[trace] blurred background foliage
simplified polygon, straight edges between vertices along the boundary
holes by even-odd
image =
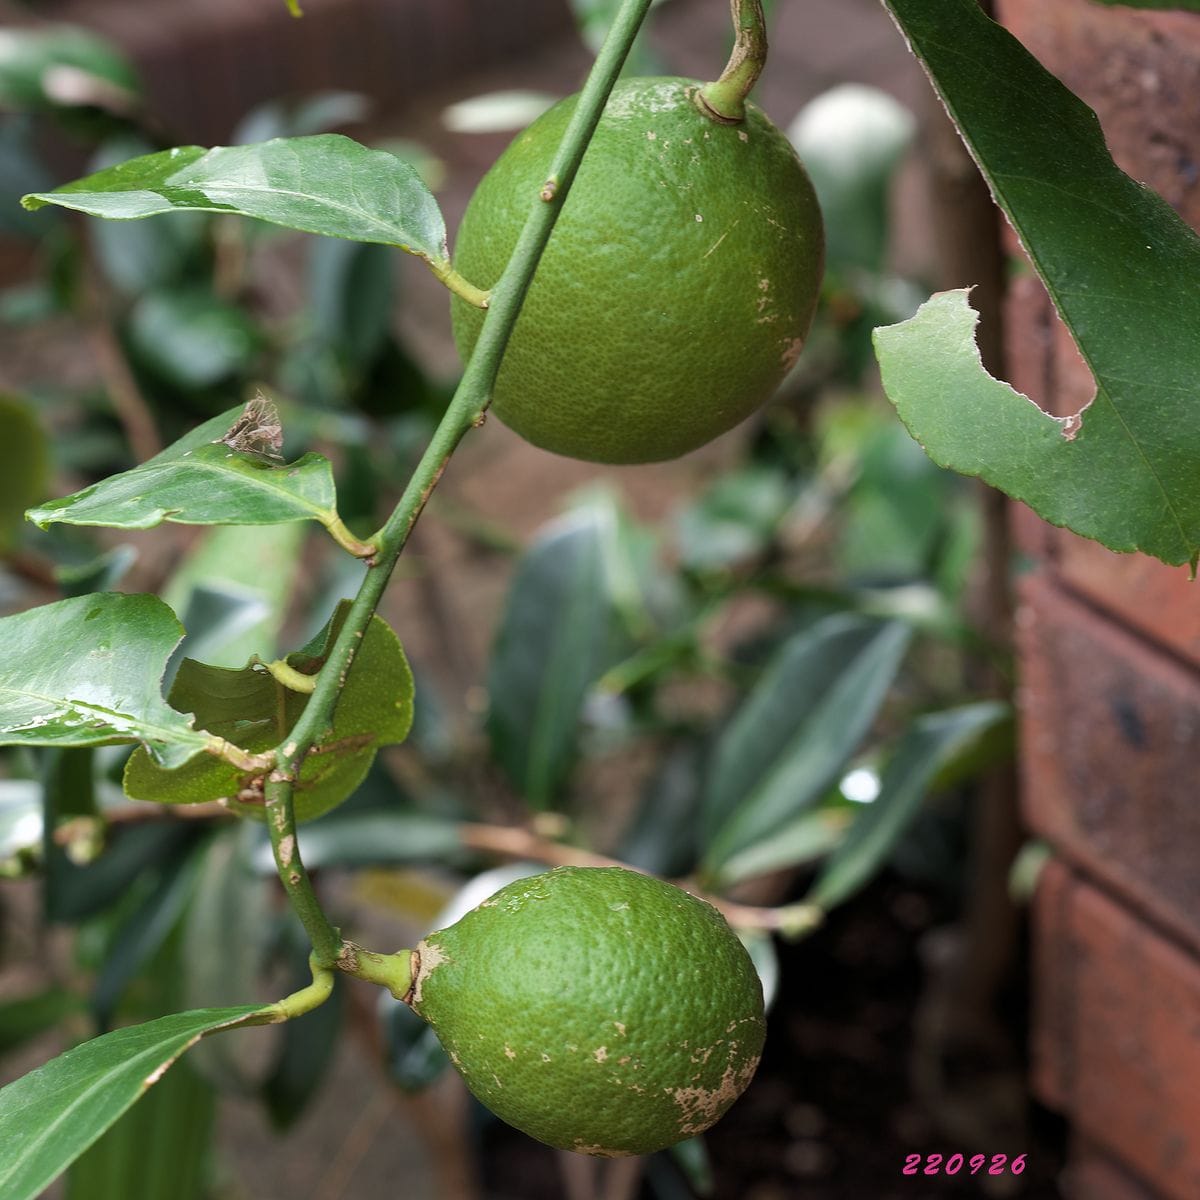
[[[828,275],[810,345],[783,389],[716,469],[661,522],[637,520],[614,484],[587,485],[525,545],[482,510],[447,504],[442,513],[506,581],[486,664],[464,711],[417,662],[416,721],[406,746],[381,755],[353,798],[303,830],[305,859],[339,906],[346,872],[359,873],[356,895],[421,929],[450,920],[552,847],[588,849],[764,907],[800,902],[831,910],[887,866],[953,897],[961,895],[972,779],[1012,752],[1008,707],[984,693],[985,672],[1008,670],[1003,643],[973,622],[970,598],[982,531],[971,485],[935,467],[897,422],[875,385],[870,329],[909,316],[929,287],[891,273],[891,184],[916,131],[913,116],[883,92],[855,85],[820,95],[788,127],[821,195],[828,225]],[[184,621],[186,656],[231,668],[294,648],[319,629],[358,571],[300,526],[216,528],[192,539],[120,541],[84,528],[35,529],[21,519],[27,506],[136,464],[200,421],[262,391],[281,406],[288,458],[317,447],[335,461],[342,518],[362,535],[382,521],[453,388],[400,334],[393,314],[404,301],[388,248],[290,235],[264,225],[196,214],[129,223],[77,222],[55,209],[23,214],[17,198],[62,180],[44,151],[50,131],[84,153],[88,170],[170,144],[120,51],[82,28],[0,31],[0,233],[29,241],[37,272],[0,293],[0,323],[10,336],[49,329],[64,357],[84,342],[97,370],[53,372],[0,399],[0,607],[10,611],[62,595],[127,588],[160,591]],[[129,747],[1,753],[0,873],[36,883],[42,921],[72,934],[54,973],[0,1001],[0,1050],[10,1053],[55,1028],[68,1040],[169,1011],[278,993],[303,977],[308,947],[277,892],[265,833],[208,806],[185,820],[124,798],[119,782]],[[318,1089],[348,1024],[340,988],[335,1001],[293,1024],[257,1060],[235,1039],[207,1042],[70,1171],[68,1197],[213,1197],[219,1179],[211,1139],[220,1094],[256,1095],[279,1130],[293,1125]],[[354,127],[369,114],[364,96],[330,91],[257,107],[230,132],[231,143]],[[426,1088],[446,1066],[436,1040],[403,1006],[383,997],[372,1036],[391,1079],[404,1090]],[[446,125],[463,132],[519,127],[553,97],[513,91],[483,95],[447,110]],[[647,1176],[661,1196],[707,1192],[703,1151],[690,1146]],[[614,4],[572,0],[584,42],[596,46]],[[437,189],[442,166],[425,146],[387,142]],[[769,935],[745,932],[772,999],[778,972]],[[289,308],[272,291],[280,255],[304,299]],[[630,70],[670,69],[643,45]],[[450,656],[456,634],[425,614]],[[515,844],[519,866],[492,867]]]

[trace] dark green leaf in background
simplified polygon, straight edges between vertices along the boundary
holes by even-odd
[[[912,49],[924,64],[1097,380],[1096,398],[1074,418],[1056,419],[982,370],[973,336],[976,317],[961,291],[934,296],[909,322],[877,330],[875,338],[886,390],[913,436],[939,464],[983,479],[1032,507],[1043,518],[1119,551],[1141,550],[1173,564],[1192,562],[1200,552],[1200,487],[1196,487],[1196,464],[1200,459],[1200,426],[1195,419],[1200,350],[1200,240],[1162,199],[1120,171],[1110,159],[1096,116],[971,0],[886,0]]]
[[[338,702],[331,729],[304,762],[296,789],[295,806],[298,820],[310,820],[342,802],[363,780],[379,747],[403,741],[412,722],[413,679],[397,637],[377,614],[368,626]],[[239,670],[212,667],[188,659],[181,664],[171,691],[171,702],[194,713],[197,725],[255,753],[279,745],[298,719],[311,697],[288,689],[263,670],[248,666]],[[132,798],[169,803],[193,803],[235,798],[251,781],[234,766],[212,757],[183,764],[179,769],[164,769],[139,749],[129,758],[124,777],[125,792]],[[331,623],[306,648],[288,656],[288,664],[307,675],[317,672],[346,616],[348,604],[343,601]],[[245,815],[263,817],[262,801],[236,805]]]
[[[758,684],[736,713],[717,743],[703,803],[701,826],[705,843],[703,862],[707,873],[720,879],[722,866],[737,853],[774,836],[828,791],[871,725],[905,654],[911,632],[906,626],[839,614],[824,619],[792,636],[777,653]]]
[[[131,353],[139,364],[162,381],[185,391],[201,391],[248,370],[263,344],[262,333],[244,308],[214,296],[204,288],[150,290],[139,297],[129,315],[126,333]]]
[[[165,766],[178,766],[210,744],[209,736],[193,728],[190,717],[169,707],[159,688],[167,661],[184,632],[173,612],[157,596],[106,593],[64,600],[0,619],[0,744],[78,747],[137,741],[145,742],[153,759]]]
[[[412,166],[386,151],[371,150],[342,135],[322,134],[308,137],[274,139],[261,144],[217,148],[181,147],[143,156],[47,192],[30,194],[23,201],[31,210],[51,203],[93,215],[121,221],[179,211],[200,211],[239,214],[310,233],[395,246],[437,263],[448,260],[445,226],[436,201]]]
[[[78,994],[59,987],[51,987],[30,995],[17,997],[0,1002],[0,1055],[7,1054],[29,1040],[51,1029],[61,1021],[82,1011],[83,1003]]]
[[[921,717],[902,738],[883,773],[878,796],[860,811],[841,843],[826,862],[805,901],[827,909],[846,901],[883,866],[919,809],[931,782],[947,763],[996,726],[1011,719],[1008,706],[993,702],[981,702]]]
[[[263,525],[315,519],[328,527],[338,521],[332,467],[323,456],[310,453],[289,464],[269,464],[256,455],[237,452],[222,440],[241,417],[244,409],[236,407],[204,423],[147,462],[62,499],[50,501],[29,511],[28,518],[44,528],[55,522],[133,529],[151,528],[165,520],[185,524],[232,524]]]
[[[120,1029],[76,1047],[0,1090],[0,1144],[5,1150],[0,1162],[0,1194],[7,1200],[36,1200],[44,1188],[126,1112],[182,1053],[203,1036],[237,1024],[257,1011],[256,1006],[243,1006],[187,1012]]]
[[[25,509],[44,494],[49,470],[49,456],[46,438],[29,406],[15,397],[0,393],[0,555],[10,550],[19,536],[23,523]]]
[[[543,810],[554,803],[575,759],[584,700],[589,688],[612,662],[618,638],[618,605],[608,581],[608,548],[615,536],[617,517],[612,502],[599,501],[579,508],[551,525],[520,559],[488,669],[489,712],[488,729],[493,751],[515,786],[532,806]]]

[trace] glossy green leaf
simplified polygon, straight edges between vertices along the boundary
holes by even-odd
[[[413,679],[398,639],[381,617],[372,617],[338,701],[331,730],[304,762],[294,796],[298,820],[310,820],[343,802],[363,780],[379,747],[404,741],[412,721]],[[250,666],[237,670],[212,667],[187,659],[181,664],[170,694],[171,703],[194,713],[197,725],[253,752],[265,751],[283,741],[311,698],[286,688],[262,669]],[[165,769],[139,749],[129,758],[124,779],[125,792],[132,798],[169,803],[196,803],[235,797],[253,785],[252,779],[232,765],[212,757],[193,760],[176,769]],[[287,663],[304,674],[316,674],[345,618],[349,604],[342,602],[332,622],[307,647],[288,656]],[[235,805],[243,814],[262,818],[262,799]]]
[[[210,1155],[217,1101],[212,1087],[192,1071],[190,1059],[177,1064],[72,1165],[67,1176],[66,1200],[207,1200],[210,1195]]]
[[[868,882],[887,861],[896,844],[920,808],[931,781],[947,763],[996,726],[1010,719],[1008,706],[994,702],[982,702],[924,716],[903,736],[883,773],[878,796],[861,811],[836,851],[828,858],[805,900],[826,910],[844,902]]]
[[[971,0],[887,0],[895,19],[931,76],[1098,382],[1094,400],[1072,418],[1056,419],[982,369],[973,337],[975,318],[962,291],[934,296],[909,322],[876,330],[875,341],[886,390],[912,435],[937,463],[983,479],[1029,505],[1045,519],[1119,551],[1140,550],[1177,565],[1200,555],[1200,496],[1195,467],[1200,457],[1200,427],[1195,420],[1196,379],[1200,374],[1200,239],[1159,196],[1122,173],[1110,159],[1096,116]]]
[[[273,464],[254,454],[235,451],[223,438],[238,441],[233,431],[244,412],[236,407],[204,423],[147,462],[66,497],[29,510],[28,518],[44,528],[55,522],[132,529],[150,528],[164,521],[186,524],[231,524],[264,525],[314,519],[329,526],[337,520],[335,492],[331,464],[321,455],[310,453],[289,464]]]
[[[586,693],[612,661],[617,634],[617,610],[606,583],[606,545],[614,537],[615,515],[611,505],[597,504],[578,509],[551,525],[526,552],[517,568],[488,670],[489,711],[488,731],[494,753],[515,786],[532,806],[544,810],[555,801],[577,753],[579,723]]]
[[[239,1024],[258,1010],[257,1006],[243,1006],[187,1012],[118,1030],[76,1047],[0,1090],[0,1142],[5,1152],[0,1162],[0,1194],[7,1200],[32,1200],[127,1110],[180,1055],[203,1036]]]
[[[49,469],[49,457],[46,439],[31,409],[17,398],[0,393],[0,555],[10,550],[19,536],[23,523],[25,509],[42,494],[46,486]]]
[[[168,706],[159,688],[169,655],[184,634],[170,608],[155,596],[106,593],[64,600],[0,619],[0,743],[51,746],[90,746],[133,741],[143,741],[155,762],[176,767],[207,747],[211,739],[193,727],[190,717]]]
[[[0,33],[0,108],[20,109],[98,104],[105,107],[129,107],[135,100],[138,89],[136,77],[126,59],[107,41],[79,26],[62,26],[37,29],[4,28]]]
[[[52,203],[96,216],[120,220],[136,219],[176,211],[201,211],[239,214],[310,233],[395,246],[434,262],[447,260],[445,221],[431,193],[410,165],[386,151],[371,150],[342,135],[321,134],[308,137],[275,139],[254,145],[212,148],[180,147],[136,158],[48,192],[30,194],[22,201],[29,209]]]
[[[706,843],[703,862],[708,872],[720,877],[722,867],[736,854],[775,835],[827,792],[869,728],[899,668],[911,635],[907,626],[838,614],[824,619],[789,638],[718,741],[704,799],[701,824]]]

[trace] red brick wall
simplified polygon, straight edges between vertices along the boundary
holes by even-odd
[[[1056,861],[1041,883],[1035,910],[1034,1086],[1042,1100],[1071,1119],[1075,1148],[1066,1186],[1076,1200],[1196,1200],[1200,1191],[1200,584],[1143,556],[1117,556],[1021,512],[1015,514],[1018,542],[1032,565],[1020,585],[1017,629],[1021,676],[1023,806],[1027,824],[1054,845]],[[1118,165],[1165,196],[1192,225],[1200,229],[1200,16],[1103,7],[1086,0],[997,0],[998,15],[1040,60],[1097,111]],[[1091,379],[1036,279],[1022,277],[1008,300],[1008,349],[1012,382],[1059,416],[1075,411],[1092,395]]]

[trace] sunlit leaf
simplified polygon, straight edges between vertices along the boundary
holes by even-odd
[[[203,211],[244,215],[305,232],[396,246],[435,263],[448,259],[444,221],[432,194],[412,166],[386,151],[372,150],[340,134],[320,134],[307,137],[273,139],[263,143],[207,149],[197,146],[179,147],[139,157],[47,192],[28,194],[22,202],[31,209],[54,204],[108,219],[131,220],[177,211]]]
[[[310,453],[289,464],[276,464],[232,448],[225,440],[244,413],[237,407],[205,422],[147,462],[73,494],[29,510],[28,518],[44,528],[55,522],[132,529],[150,528],[164,521],[186,524],[233,524],[262,525],[314,519],[328,526],[337,520],[335,489],[330,463],[321,455]]]

